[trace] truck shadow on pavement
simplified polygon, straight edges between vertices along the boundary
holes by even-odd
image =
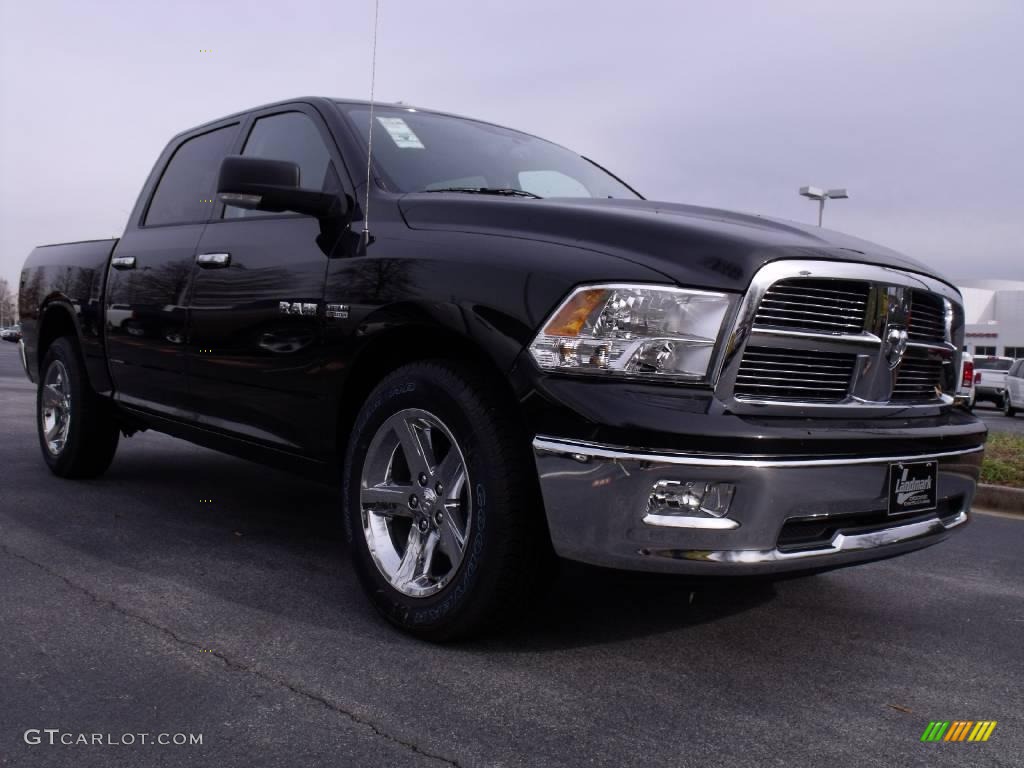
[[[103,478],[89,481],[63,481],[52,477],[37,457],[23,457],[23,476],[39,500],[9,511],[8,516],[60,545],[73,549],[109,568],[111,581],[129,580],[143,590],[147,581],[164,582],[236,605],[331,630],[365,630],[374,637],[393,632],[368,604],[351,569],[339,513],[339,494],[335,489],[166,438],[148,435],[124,441],[112,468]],[[513,626],[479,640],[458,644],[462,649],[480,648],[492,651],[581,647],[683,629],[749,610],[775,597],[774,587],[764,582],[708,586],[670,576],[606,570],[563,561],[536,609]]]

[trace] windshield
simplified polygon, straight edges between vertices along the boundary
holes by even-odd
[[[472,120],[418,111],[408,108],[374,107],[373,156],[375,166],[389,190],[403,193],[452,189],[470,192],[486,191],[512,193],[521,191],[537,197],[638,198],[637,194],[613,176],[579,155],[556,144],[519,132]],[[364,140],[368,140],[370,116],[368,106],[342,106]]]
[[[977,370],[985,370],[1008,371],[1014,361],[1012,359],[980,358],[975,358],[974,365]]]

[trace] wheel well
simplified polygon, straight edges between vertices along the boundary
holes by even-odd
[[[337,427],[335,435],[336,449],[342,457],[346,449],[348,437],[362,406],[375,386],[392,371],[406,364],[431,359],[458,360],[470,362],[478,372],[482,372],[498,384],[499,390],[506,392],[509,406],[518,407],[508,376],[495,364],[494,360],[467,337],[442,328],[426,327],[415,327],[383,333],[357,355],[352,365],[352,372],[346,381],[340,394]]]
[[[49,346],[57,339],[64,336],[73,336],[77,344],[77,330],[69,310],[58,304],[51,304],[43,310],[38,338],[37,351],[37,370],[41,370],[42,363],[45,358]]]

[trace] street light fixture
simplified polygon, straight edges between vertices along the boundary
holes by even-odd
[[[812,186],[805,186],[800,188],[799,193],[800,195],[819,202],[818,227],[822,226],[823,213],[826,199],[847,199],[849,196],[845,188],[825,190]]]

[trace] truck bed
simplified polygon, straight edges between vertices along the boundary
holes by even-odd
[[[38,379],[39,361],[38,357],[40,320],[43,314],[52,311],[63,311],[78,328],[90,380],[101,390],[108,377],[103,345],[103,291],[107,267],[118,238],[38,246],[27,258],[21,274],[19,288],[19,306],[28,377],[34,382]]]

